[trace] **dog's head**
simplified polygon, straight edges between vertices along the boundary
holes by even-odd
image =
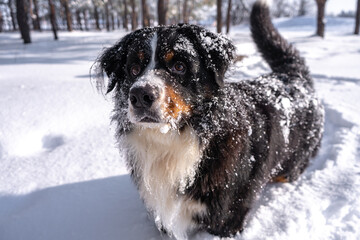
[[[220,35],[215,34],[199,26],[182,24],[177,26],[148,28],[138,30],[127,35],[118,43],[104,51],[97,62],[98,77],[105,72],[109,79],[107,86],[107,92],[116,91],[115,98],[116,106],[115,118],[125,129],[135,125],[150,127],[168,126],[174,129],[179,129],[191,117],[194,106],[201,104],[201,102],[214,96],[217,90],[223,86],[225,73],[234,56],[234,47],[228,39]],[[103,83],[102,76],[97,83]],[[123,121],[129,121],[125,125]]]

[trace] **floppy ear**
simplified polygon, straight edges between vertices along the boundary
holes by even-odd
[[[125,79],[126,75],[125,71],[127,54],[128,50],[128,45],[131,38],[132,40],[132,34],[128,34],[117,43],[111,47],[106,49],[98,58],[92,67],[93,76],[95,75],[96,82],[96,86],[98,90],[102,90],[104,86],[104,74],[105,72],[108,78],[107,89],[106,94],[112,91],[118,83],[122,82]]]
[[[181,24],[178,26],[180,27],[179,32],[184,34],[189,37],[192,41],[197,47],[200,52],[201,57],[205,60],[206,67],[212,71],[213,71],[215,79],[217,84],[222,87],[224,84],[224,76],[229,66],[232,62],[234,58],[235,54],[235,47],[229,39],[222,35],[213,33],[206,29],[195,25]]]

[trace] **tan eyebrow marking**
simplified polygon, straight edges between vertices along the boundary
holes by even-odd
[[[171,51],[169,51],[165,54],[164,58],[166,62],[170,62],[174,56],[174,52],[170,50]]]
[[[139,58],[142,62],[144,59],[144,52],[143,51],[139,51],[137,55],[138,55]]]

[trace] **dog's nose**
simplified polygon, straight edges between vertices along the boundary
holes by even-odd
[[[135,108],[149,109],[152,105],[154,101],[158,98],[158,89],[149,85],[139,87],[135,87],[130,90],[130,96],[129,94],[131,105]]]

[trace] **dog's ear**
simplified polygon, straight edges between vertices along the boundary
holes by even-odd
[[[213,71],[216,82],[219,86],[223,86],[224,82],[224,77],[225,73],[232,62],[235,56],[235,47],[229,39],[222,35],[213,33],[206,29],[195,25],[183,24],[179,24],[179,31],[189,38],[196,46],[201,56],[204,60],[207,68]]]
[[[115,88],[116,84],[120,83],[125,80],[126,75],[125,70],[128,50],[128,46],[132,38],[132,34],[129,34],[124,37],[117,43],[111,47],[104,50],[104,51],[98,58],[92,67],[91,72],[92,77],[96,78],[96,86],[98,90],[102,90],[105,84],[104,81],[104,72],[108,78],[108,82],[106,88],[106,94],[110,92]]]

